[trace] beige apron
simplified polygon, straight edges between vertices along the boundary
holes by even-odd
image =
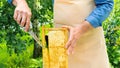
[[[102,27],[97,27],[99,28],[95,28],[89,31],[83,35],[82,36],[79,40],[74,50],[74,54],[73,55],[69,55],[68,63],[68,67],[71,68],[109,68],[108,56],[107,55],[105,42],[104,37],[103,31]],[[61,27],[63,25],[67,25],[75,27],[77,25],[78,25],[84,21],[86,17],[90,14],[95,7],[95,5],[94,0],[55,0],[54,3],[54,21],[55,27]]]

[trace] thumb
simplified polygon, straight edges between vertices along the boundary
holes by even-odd
[[[73,27],[65,25],[61,27],[63,28],[67,28],[69,30]]]

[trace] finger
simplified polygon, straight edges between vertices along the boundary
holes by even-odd
[[[69,30],[73,27],[69,26],[65,26],[67,25],[61,27],[63,28],[67,28]]]
[[[21,13],[19,13],[17,19],[16,20],[19,25],[20,23],[21,18],[22,19]]]
[[[21,26],[24,27],[26,22],[26,15],[27,14],[23,13],[21,22]]]
[[[73,34],[70,30],[70,35],[68,41],[69,42],[67,42],[65,47],[68,49],[68,48],[73,40],[74,40]]]
[[[25,30],[26,31],[28,31],[30,27],[30,17],[28,16],[26,21]]]
[[[68,48],[71,43],[72,39],[71,32],[72,27],[70,26],[68,26],[64,25],[66,26],[62,26],[62,28],[67,28],[70,32],[70,34],[68,42],[66,44],[65,48]]]
[[[67,51],[67,53],[69,56],[72,52],[74,48],[71,46],[70,46]]]
[[[66,44],[65,48],[68,49],[71,44],[71,40],[69,40]]]
[[[15,9],[14,14],[13,18],[14,16],[14,20],[17,20],[18,12],[18,10],[16,10]]]
[[[69,55],[70,54],[73,54],[74,52],[74,48],[76,44],[76,40],[73,40],[67,51]]]
[[[71,39],[69,40],[68,41],[65,46],[66,49],[68,49],[71,44],[72,40]]]
[[[68,49],[71,44],[72,40],[72,37],[70,35],[68,42],[66,44],[65,48],[67,48]]]

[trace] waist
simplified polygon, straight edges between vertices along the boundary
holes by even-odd
[[[54,4],[54,23],[56,23],[70,25],[78,24],[85,20],[85,19],[92,11],[95,7],[95,4],[93,0],[64,0],[66,1],[60,0],[56,0]]]

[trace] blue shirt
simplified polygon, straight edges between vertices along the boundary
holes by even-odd
[[[12,0],[8,0],[8,3],[12,4]]]
[[[96,7],[85,20],[89,22],[92,26],[96,28],[97,27],[102,26],[102,22],[108,17],[112,9],[114,4],[113,0],[94,0],[96,5]],[[9,3],[12,3],[12,0],[8,0]]]

